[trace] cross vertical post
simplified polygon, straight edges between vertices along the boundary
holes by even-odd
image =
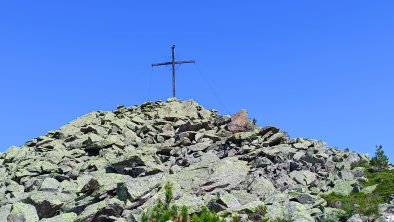
[[[157,66],[171,65],[172,67],[172,95],[175,99],[176,95],[176,80],[175,65],[190,63],[195,63],[195,61],[194,60],[176,61],[175,60],[175,45],[174,45],[171,47],[172,51],[172,57],[171,62],[167,62],[159,63],[152,64],[152,67]]]
[[[174,99],[176,96],[176,82],[175,78],[176,80],[175,67],[175,45],[174,45],[170,48],[172,48],[172,87],[173,89],[172,90]]]

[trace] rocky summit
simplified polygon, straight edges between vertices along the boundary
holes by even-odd
[[[142,221],[141,216],[165,195],[164,185],[172,183],[173,195],[172,205],[187,206],[190,214],[199,213],[205,206],[230,222],[234,213],[240,216],[240,221],[261,221],[250,215],[258,206],[265,206],[264,218],[268,221],[338,221],[345,212],[341,207],[329,204],[323,196],[333,194],[346,196],[352,193],[371,193],[377,186],[363,186],[363,181],[367,180],[364,167],[353,167],[359,163],[370,161],[368,156],[328,147],[323,141],[300,138],[290,139],[287,133],[273,126],[259,127],[255,121],[250,120],[245,109],[232,116],[221,116],[214,110],[207,110],[192,100],[186,101],[171,99],[165,102],[148,102],[138,106],[119,106],[112,112],[92,112],[60,128],[27,142],[22,147],[12,147],[0,155],[0,222],[94,222],[115,221],[119,222]],[[391,210],[393,206],[387,203],[380,213],[378,221],[390,221],[390,213],[382,212]],[[363,215],[354,215],[348,221],[367,221]]]

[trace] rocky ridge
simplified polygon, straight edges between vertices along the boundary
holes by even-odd
[[[280,218],[292,221],[336,221],[343,211],[327,204],[321,195],[332,193],[347,195],[353,192],[372,192],[375,187],[362,187],[359,182],[365,180],[364,167],[351,168],[352,164],[369,161],[368,156],[329,147],[322,141],[301,138],[291,139],[284,131],[272,126],[260,127],[248,118],[246,111],[242,111],[232,117],[219,115],[215,110],[207,110],[193,101],[182,101],[171,99],[166,102],[147,102],[142,105],[129,107],[120,106],[113,112],[92,112],[56,130],[27,142],[24,146],[11,148],[0,156],[0,221],[54,222],[117,221],[140,221],[141,213],[153,205],[155,201],[163,196],[163,186],[170,181],[174,188],[174,204],[189,207],[193,213],[205,205],[223,215],[234,213],[245,214],[244,220],[248,221],[246,214],[261,205],[267,206],[267,218]]]

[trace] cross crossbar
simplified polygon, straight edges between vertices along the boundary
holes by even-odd
[[[152,64],[152,67],[158,66],[171,65],[172,65],[172,91],[173,97],[176,97],[176,86],[175,65],[191,63],[195,63],[195,61],[194,60],[176,61],[175,60],[175,45],[174,45],[171,47],[172,51],[172,61],[168,62],[165,62]]]
[[[195,61],[193,60],[187,60],[183,61],[178,61],[174,62],[175,65],[189,63],[195,63]],[[164,63],[160,63],[152,64],[153,68],[155,66],[172,65],[172,62],[162,62]]]

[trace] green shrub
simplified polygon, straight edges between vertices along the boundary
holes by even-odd
[[[191,222],[199,222],[200,220],[198,216],[196,215],[198,214],[194,214],[192,217]]]
[[[199,220],[198,222],[224,222],[224,219],[222,219],[214,212],[210,211],[207,207],[203,207],[200,213]],[[193,220],[192,222],[194,222]]]
[[[148,222],[149,221],[149,217],[147,213],[145,212],[143,212],[141,217],[141,221],[144,222]]]
[[[371,168],[370,167],[370,165],[369,161],[361,161],[357,162],[353,162],[351,165],[351,168],[352,170],[357,167],[363,167],[367,169]]]
[[[345,219],[355,214],[361,214],[367,216],[373,215],[378,216],[379,214],[379,209],[378,205],[389,201],[389,195],[394,194],[394,170],[387,170],[388,160],[385,156],[381,146],[377,147],[376,156],[372,159],[370,164],[363,163],[351,166],[353,167],[360,166],[365,167],[366,171],[366,176],[368,180],[360,184],[364,187],[377,185],[376,189],[372,193],[368,194],[360,193],[353,193],[348,196],[343,196],[331,193],[333,194],[322,196],[327,201],[329,205],[333,205],[335,203],[339,201],[342,205],[342,209],[346,212],[347,215]],[[381,170],[376,170],[378,168]]]
[[[165,201],[167,206],[169,206],[171,202],[173,199],[173,185],[170,183],[166,183],[164,187],[165,191]]]
[[[240,222],[241,220],[240,216],[237,214],[235,215],[233,215],[232,218],[232,222]]]
[[[375,215],[379,215],[378,204],[382,202],[378,195],[359,193],[354,193],[348,196],[344,196],[332,193],[323,197],[328,203],[329,206],[334,204],[340,202],[342,206],[341,208],[346,212],[346,218],[342,219],[347,219],[355,214],[368,215],[366,216]]]
[[[188,220],[189,215],[188,210],[189,209],[185,206],[183,206],[181,210],[181,212],[182,222],[187,222]]]
[[[368,181],[362,185],[367,186],[371,186],[377,184],[377,188],[376,189],[372,194],[373,194],[377,195],[380,199],[381,203],[387,203],[389,199],[389,195],[394,194],[394,170],[390,170],[384,169],[385,170],[377,171],[368,171],[367,174]]]
[[[253,213],[249,214],[249,218],[253,221],[258,221],[262,222],[265,221],[269,221],[266,219],[264,220],[265,215],[266,217],[267,211],[267,207],[265,205],[261,205],[257,207]]]
[[[164,203],[160,198],[153,207],[147,212],[142,213],[141,221],[146,222],[165,222],[169,220],[172,220],[178,217],[178,211],[179,211],[178,207],[174,205],[170,207],[170,204],[173,199],[173,188],[172,184],[168,183],[164,186],[165,192],[165,199]]]
[[[142,222],[165,222],[169,221],[184,222],[224,222],[224,219],[218,216],[217,213],[211,211],[207,208],[203,207],[200,214],[194,214],[190,219],[189,213],[189,209],[184,205],[179,211],[179,207],[175,205],[170,205],[174,198],[173,193],[173,186],[171,183],[167,183],[164,187],[165,198],[164,202],[160,199],[156,202],[152,208],[142,214],[141,219]]]

